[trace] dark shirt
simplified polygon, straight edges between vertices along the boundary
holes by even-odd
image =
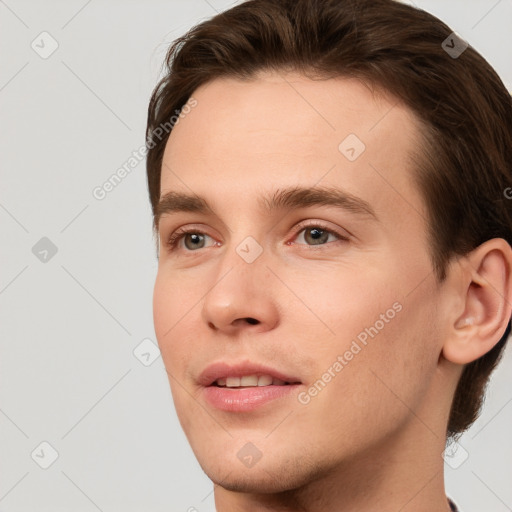
[[[449,497],[448,500],[448,501],[452,512],[459,512],[458,509],[454,503]]]

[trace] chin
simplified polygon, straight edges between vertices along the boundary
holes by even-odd
[[[227,490],[236,492],[262,494],[274,494],[294,490],[322,477],[328,469],[321,464],[312,462],[302,453],[296,457],[288,457],[274,453],[273,457],[268,457],[264,461],[264,456],[252,467],[246,467],[237,459],[235,464],[225,456],[212,460],[207,460],[203,457],[198,459],[200,466],[211,481]]]
[[[248,474],[242,475],[241,472],[235,475],[230,474],[223,480],[214,478],[214,475],[209,475],[207,474],[214,484],[218,485],[229,491],[252,494],[272,494],[281,492],[289,489],[291,487],[283,486],[283,482],[277,482],[276,479],[267,474],[252,475]]]

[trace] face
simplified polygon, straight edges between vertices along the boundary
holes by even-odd
[[[421,411],[429,407],[442,342],[432,326],[442,300],[428,254],[425,205],[412,180],[411,154],[420,142],[414,116],[394,99],[375,95],[358,81],[345,79],[311,80],[300,75],[263,73],[250,82],[224,78],[212,81],[194,92],[195,105],[175,126],[166,146],[162,168],[159,266],[154,291],[154,322],[178,417],[199,463],[210,478],[228,489],[269,492],[294,488],[362,457],[412,428],[410,410]],[[204,208],[169,193],[200,196],[208,206]],[[167,243],[176,234],[174,247]]]

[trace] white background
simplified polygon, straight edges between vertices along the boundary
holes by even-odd
[[[217,0],[116,1],[96,0],[40,1],[0,0],[0,174],[0,224],[1,228],[0,277],[0,509],[5,512],[186,511],[192,506],[199,512],[214,510],[213,486],[198,465],[177,420],[161,357],[145,367],[132,352],[146,337],[155,342],[152,318],[152,289],[157,265],[143,160],[103,201],[93,198],[93,188],[100,186],[144,144],[147,105],[169,43],[196,23],[228,7],[232,2]],[[512,354],[510,349],[493,377],[482,416],[460,442],[470,456],[455,470],[445,464],[448,495],[453,496],[463,512],[503,512],[512,510],[511,472],[512,468]],[[417,0],[413,3],[440,17],[488,59],[508,85],[512,84],[512,1]],[[45,236],[57,247],[57,253],[44,264],[32,253],[32,247]],[[32,41],[50,50],[52,40],[38,34],[46,30],[60,46],[45,60],[31,48]],[[37,465],[50,462],[51,450],[41,442],[47,441],[59,455],[47,470]]]

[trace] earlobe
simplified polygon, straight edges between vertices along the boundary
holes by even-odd
[[[443,356],[448,360],[457,364],[467,364],[479,358],[492,349],[497,342],[501,339],[511,318],[512,306],[512,250],[509,244],[503,239],[492,239],[481,245],[468,254],[464,261],[464,270],[460,272],[460,277],[464,282],[461,288],[462,292],[463,311],[454,317],[452,326],[443,346]]]

